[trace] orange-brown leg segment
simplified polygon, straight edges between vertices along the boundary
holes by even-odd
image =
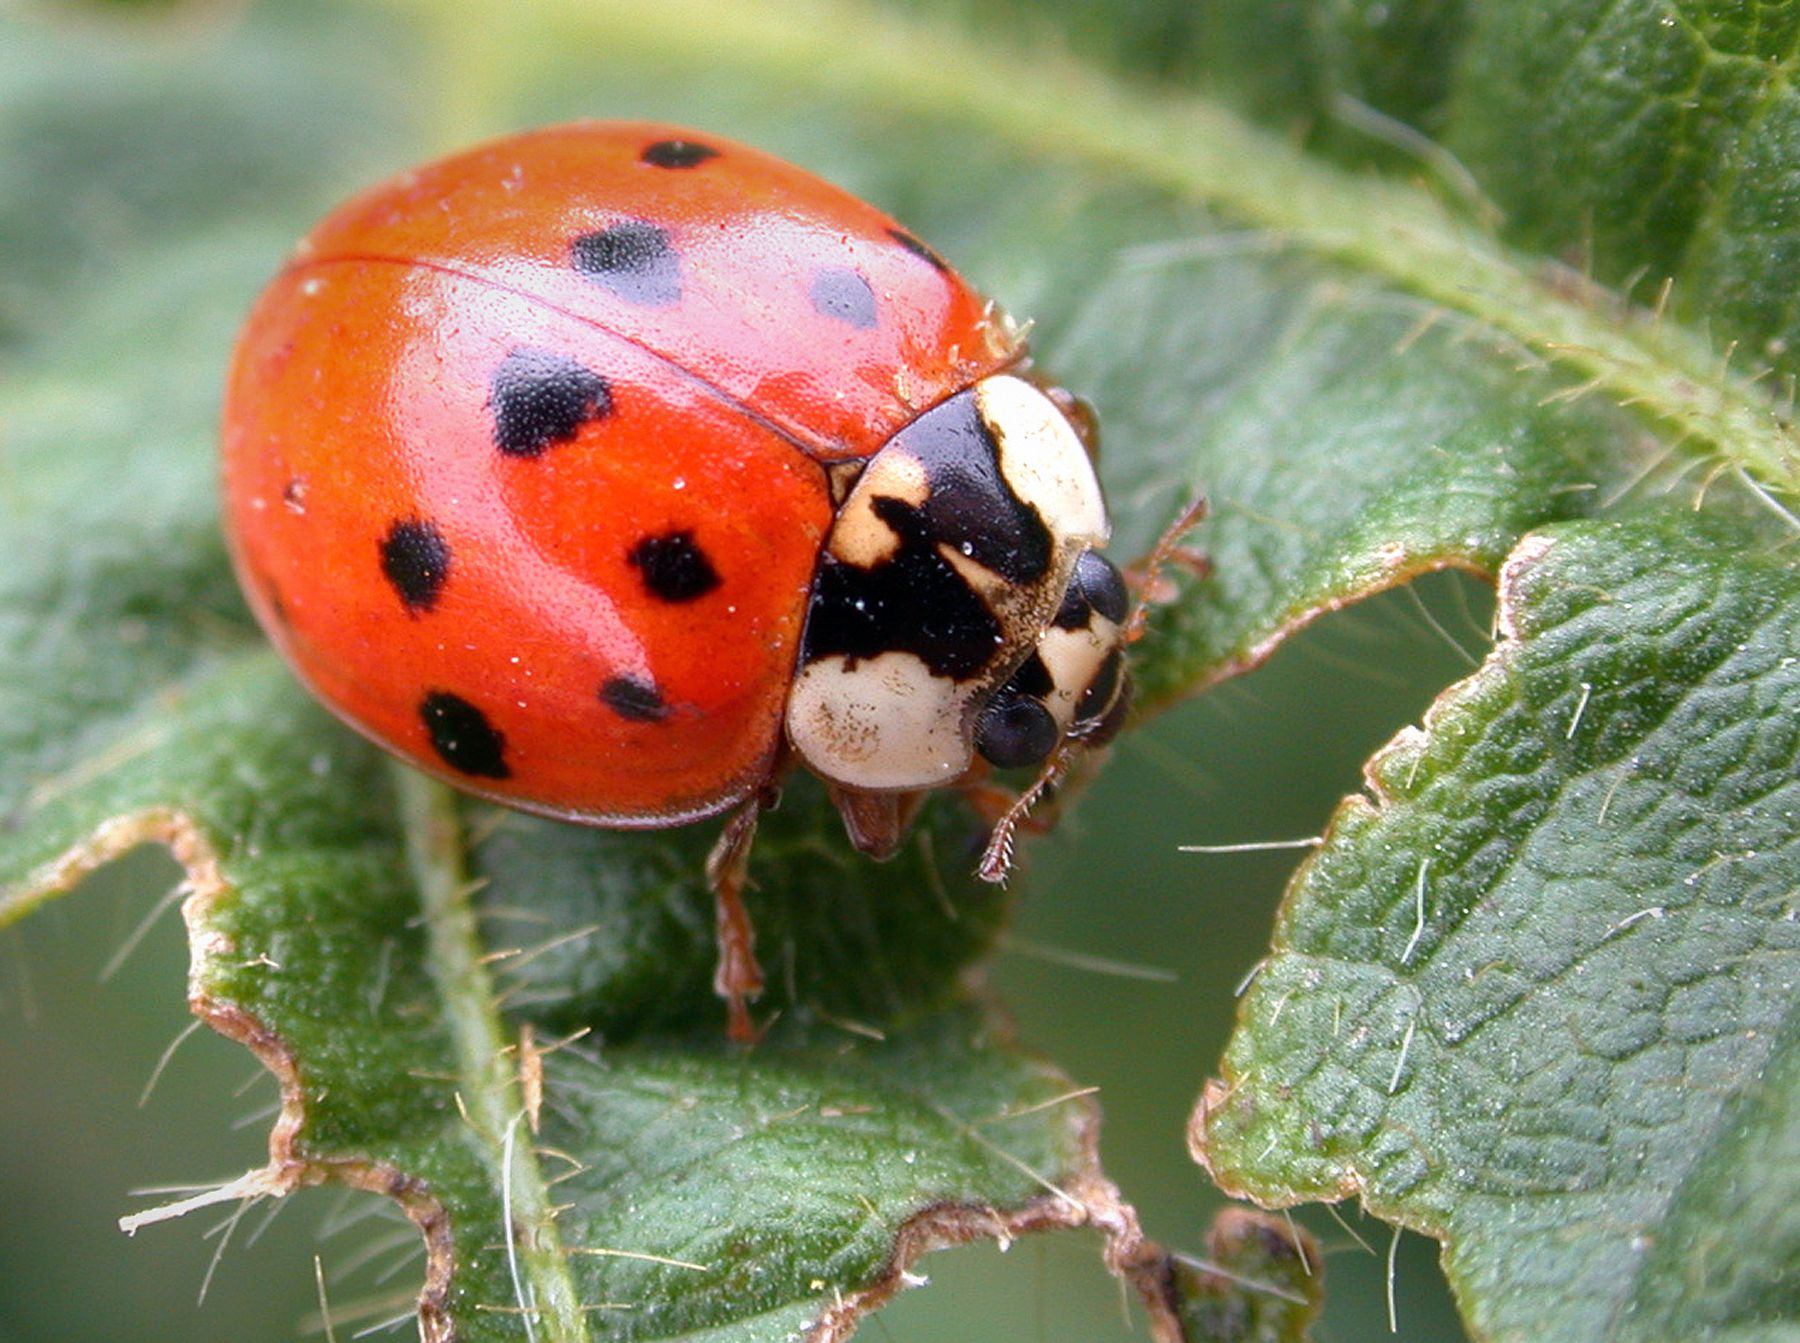
[[[859,851],[878,861],[887,861],[896,854],[918,813],[926,796],[925,790],[890,793],[876,793],[841,787],[835,784],[830,787],[830,796],[844,823],[848,837]]]
[[[1205,497],[1196,495],[1164,532],[1150,552],[1126,571],[1128,583],[1139,595],[1126,627],[1126,642],[1134,643],[1143,635],[1149,606],[1169,603],[1176,598],[1176,588],[1161,577],[1164,565],[1171,565],[1196,578],[1208,577],[1213,569],[1210,558],[1202,552],[1182,544],[1186,536],[1206,515],[1208,507]]]
[[[707,859],[706,870],[716,901],[718,958],[714,982],[715,992],[727,1002],[729,1038],[742,1043],[754,1043],[759,1034],[746,1003],[761,994],[765,981],[754,952],[754,930],[742,897],[748,882],[748,859],[760,816],[767,802],[760,794],[747,800],[730,817]]]

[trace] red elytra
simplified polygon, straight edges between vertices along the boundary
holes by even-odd
[[[1012,324],[890,217],[789,164],[730,141],[653,124],[583,123],[515,135],[398,176],[341,206],[308,236],[257,302],[237,346],[223,409],[225,520],[235,564],[256,616],[304,681],[350,725],[422,768],[478,795],[554,816],[614,827],[667,827],[742,806],[712,865],[721,907],[721,990],[731,999],[734,1034],[750,1032],[741,999],[760,985],[738,896],[756,808],[788,761],[783,719],[823,550],[859,467],[934,408],[953,406],[973,425],[986,414],[967,393],[1025,360]],[[1065,399],[1004,379],[988,399],[1027,409],[1010,448],[1000,426],[981,421],[993,498],[1015,506],[1021,484],[1079,512],[1102,508]],[[984,594],[1034,593],[1007,627],[1004,658],[982,668],[984,698],[1011,676],[1074,583],[1077,553],[1105,542],[1103,516],[1075,537],[1053,528],[1054,563],[1024,588],[960,561]],[[877,855],[897,844],[918,792],[833,787],[855,839]],[[1071,729],[1076,682],[1053,735],[1093,733],[1120,696],[1115,614],[1089,623],[1110,696]],[[1020,462],[1048,434],[1068,437],[1086,482]],[[889,457],[918,503],[968,486],[958,470],[927,481],[918,460]],[[899,545],[865,504],[856,547]]]
[[[616,826],[664,826],[719,812],[751,793],[770,773],[814,562],[834,509],[822,463],[867,457],[918,411],[1019,355],[986,303],[884,214],[792,166],[750,148],[652,125],[580,124],[519,135],[405,174],[350,201],[318,226],[259,300],[237,348],[224,405],[225,510],[237,562],[256,615],[307,683],[347,721],[430,772],[518,807]],[[526,471],[494,447],[493,372],[516,349],[582,353],[605,374],[612,409],[556,445],[555,471]],[[571,264],[571,241],[643,222],[663,231],[680,268],[673,285],[610,286]],[[504,778],[454,769],[438,752],[417,708],[428,687],[444,687],[483,711],[504,742]],[[646,538],[687,534],[718,575],[721,602],[657,602],[627,556]],[[405,603],[377,560],[383,538],[403,525],[435,528],[451,574],[429,602]],[[881,321],[861,326],[812,303],[816,276],[834,269],[863,276],[884,301]],[[593,712],[596,686],[617,678],[653,687],[664,708],[659,720]],[[658,167],[654,146],[700,146],[717,151],[688,167]],[[664,161],[689,162],[698,149],[663,151]]]

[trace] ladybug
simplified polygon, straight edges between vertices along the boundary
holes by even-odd
[[[661,125],[585,122],[513,135],[405,173],[342,205],[306,238],[257,302],[236,346],[223,409],[224,518],[235,568],[257,618],[302,680],[343,720],[409,762],[476,795],[536,813],[604,827],[658,829],[732,812],[708,869],[719,902],[720,971],[734,1036],[753,1034],[745,1003],[761,986],[742,901],[750,839],[784,772],[800,764],[825,780],[855,846],[879,859],[894,854],[929,789],[975,786],[989,767],[1041,766],[1038,793],[1075,748],[1110,736],[1125,713],[1126,583],[1100,551],[1110,533],[1083,403],[1031,375],[1022,331],[893,218],[799,169],[746,146]],[[1003,820],[984,876],[1003,875],[1016,810]]]

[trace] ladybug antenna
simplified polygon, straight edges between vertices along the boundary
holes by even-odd
[[[977,870],[980,880],[1003,885],[1012,866],[1016,831],[1036,804],[1068,775],[1080,753],[1088,748],[1086,738],[1078,733],[1063,738],[1029,787],[1006,809],[994,826]],[[1206,516],[1207,506],[1205,495],[1196,494],[1164,531],[1153,550],[1132,570],[1138,597],[1124,626],[1123,642],[1129,644],[1140,638],[1147,622],[1148,608],[1159,598],[1158,585],[1162,568],[1171,561],[1180,562],[1199,575],[1211,568],[1204,557],[1181,550],[1181,540]]]

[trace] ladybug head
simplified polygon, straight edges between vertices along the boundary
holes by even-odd
[[[981,757],[999,768],[1040,766],[1066,743],[1102,741],[1116,729],[1127,705],[1123,653],[1128,601],[1121,574],[1099,552],[1110,530],[1081,425],[1054,395],[1017,376],[1002,373],[982,380],[921,414],[878,450],[843,501],[821,554],[787,713],[788,740],[803,761],[843,794],[904,794],[958,782]]]

